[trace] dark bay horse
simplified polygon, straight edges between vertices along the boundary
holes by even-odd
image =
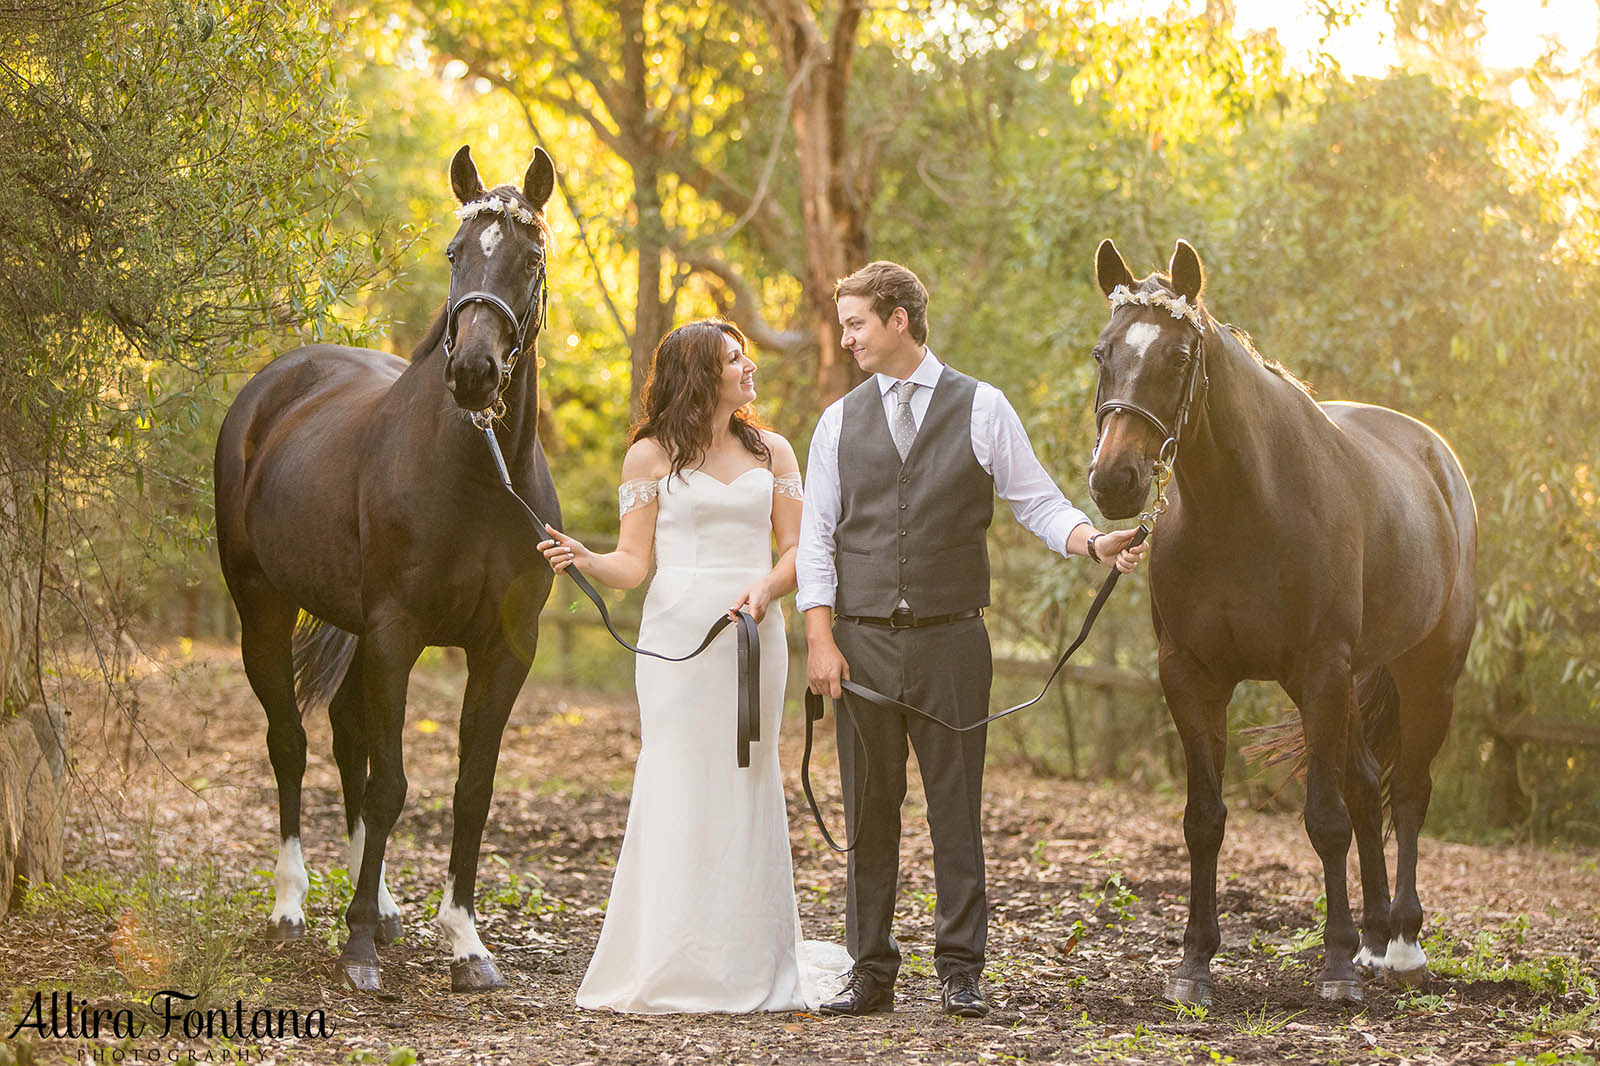
[[[1108,519],[1139,514],[1151,485],[1170,470],[1170,499],[1152,538],[1149,579],[1162,689],[1184,749],[1188,777],[1184,832],[1190,855],[1191,894],[1183,957],[1167,986],[1168,998],[1203,1005],[1211,996],[1210,960],[1220,944],[1215,879],[1226,817],[1222,794],[1228,702],[1241,679],[1276,680],[1299,708],[1307,761],[1306,831],[1324,867],[1327,913],[1320,995],[1336,1001],[1362,998],[1358,968],[1416,983],[1426,976],[1426,958],[1418,943],[1423,914],[1416,888],[1417,842],[1431,793],[1430,763],[1444,738],[1475,622],[1476,509],[1465,475],[1447,443],[1428,426],[1393,410],[1352,403],[1316,403],[1302,384],[1255,352],[1243,335],[1213,320],[1201,302],[1205,271],[1193,247],[1179,240],[1167,274],[1136,280],[1109,239],[1097,250],[1097,281],[1113,307],[1093,353],[1099,365],[1098,444],[1090,475],[1090,493]],[[1365,897],[1359,937],[1351,916],[1344,871],[1353,828]],[[1396,887],[1391,906],[1383,845],[1383,801],[1386,797],[1398,845]]]
[[[452,950],[452,988],[461,992],[504,984],[475,930],[474,883],[503,730],[537,647],[537,617],[554,581],[522,512],[503,488],[476,419],[494,418],[516,489],[550,522],[561,522],[554,484],[537,435],[538,397],[536,339],[545,306],[547,232],[542,211],[555,185],[552,159],[537,148],[521,187],[485,189],[466,146],[457,151],[449,171],[462,222],[446,253],[452,265],[449,301],[408,363],[383,352],[330,345],[302,347],[276,359],[242,387],[221,428],[215,456],[215,497],[221,566],[241,619],[243,667],[267,717],[267,744],[278,787],[281,843],[269,935],[280,940],[303,936],[307,879],[300,848],[300,797],[306,750],[301,708],[332,693],[329,714],[344,796],[354,889],[339,969],[358,990],[379,989],[377,946],[400,934],[400,913],[383,883],[385,845],[407,794],[401,739],[409,672],[426,645],[460,646],[469,669],[461,715],[452,851],[437,920]]]

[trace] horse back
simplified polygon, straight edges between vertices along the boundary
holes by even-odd
[[[231,587],[235,576],[253,569],[312,613],[347,626],[359,615],[358,487],[365,442],[389,391],[409,364],[385,352],[330,345],[314,345],[290,351],[269,363],[240,390],[220,429],[214,466],[219,550]]]

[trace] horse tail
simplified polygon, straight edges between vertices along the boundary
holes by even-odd
[[[1370,770],[1374,761],[1382,808],[1390,809],[1391,774],[1399,752],[1399,695],[1393,676],[1385,666],[1357,675],[1354,680],[1358,719],[1364,750],[1352,753],[1355,759],[1364,761]],[[1243,729],[1240,733],[1255,738],[1241,750],[1242,755],[1267,767],[1290,764],[1284,783],[1293,778],[1304,778],[1307,769],[1308,753],[1299,716],[1288,714],[1273,722]]]
[[[331,702],[348,670],[356,650],[357,636],[302,611],[297,621],[292,642],[296,701],[303,716],[312,706]]]
[[[1399,693],[1393,676],[1387,667],[1381,666],[1355,677],[1356,696],[1366,748],[1377,761],[1380,793],[1383,808],[1391,811],[1391,785],[1392,773],[1399,754]]]

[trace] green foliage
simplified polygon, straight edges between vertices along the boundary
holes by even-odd
[[[1257,1037],[1272,1035],[1305,1012],[1304,1010],[1289,1013],[1268,1015],[1267,1004],[1263,1004],[1258,1013],[1253,1013],[1247,1010],[1241,1020],[1233,1023],[1233,1027],[1242,1034]]]
[[[196,997],[192,1010],[228,1005],[251,993],[260,979],[254,966],[244,964],[247,941],[238,934],[258,921],[259,899],[251,891],[227,887],[211,862],[186,863],[181,869],[156,855],[152,837],[147,836],[134,870],[71,872],[51,884],[31,886],[24,905],[29,915],[54,914],[63,924],[113,928],[110,958],[100,965],[87,965],[74,974],[71,988],[84,997],[124,1000],[136,1010],[148,1008],[147,997],[161,989],[176,988]]]
[[[1560,997],[1576,992],[1592,1002],[1597,994],[1596,980],[1575,957],[1554,955],[1514,960],[1526,926],[1513,920],[1498,930],[1481,930],[1470,943],[1460,941],[1441,930],[1423,936],[1423,946],[1429,958],[1429,970],[1435,974],[1469,981],[1510,982],[1520,984],[1530,991]]]
[[[318,4],[232,0],[214,8],[171,0],[137,0],[111,5],[73,1],[12,10],[0,19],[0,187],[0,257],[7,283],[0,296],[0,478],[0,532],[45,587],[34,592],[78,629],[124,621],[147,577],[173,579],[209,529],[205,479],[226,375],[269,342],[348,336],[333,317],[342,300],[384,266],[383,243],[368,233],[339,232],[331,221],[349,201],[359,170],[357,122],[329,71],[343,36]]]

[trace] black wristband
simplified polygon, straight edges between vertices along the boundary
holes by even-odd
[[[1089,557],[1094,561],[1103,565],[1103,561],[1098,555],[1095,544],[1096,540],[1104,534],[1097,532],[1089,537],[1086,546],[1086,550]]]

